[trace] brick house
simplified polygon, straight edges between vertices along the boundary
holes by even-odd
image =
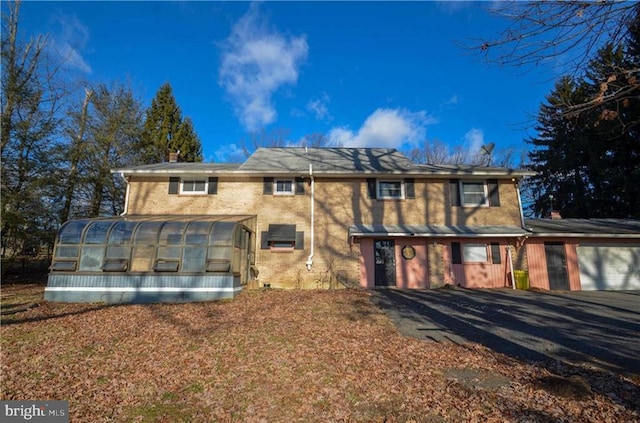
[[[523,259],[517,254],[525,234],[518,184],[530,172],[496,167],[456,165],[417,165],[395,149],[361,148],[260,148],[242,164],[182,163],[178,161],[112,170],[128,181],[124,216],[110,219],[113,225],[122,220],[153,222],[208,220],[211,243],[215,243],[213,229],[223,221],[233,221],[238,241],[228,241],[241,253],[228,252],[230,266],[210,267],[211,253],[202,252],[190,271],[189,285],[197,284],[197,276],[215,274],[232,277],[230,296],[244,287],[317,288],[358,284],[363,287],[392,286],[411,288],[433,288],[449,283],[467,287],[499,287],[512,285],[511,274]],[[123,252],[122,265],[111,274],[135,274],[152,292],[154,283],[148,279],[165,275],[165,285],[186,283],[170,280],[180,275],[192,251],[186,234],[181,239],[181,251],[169,266],[161,246],[147,245],[147,257],[134,268],[137,234],[131,236],[131,258]],[[55,271],[55,257],[52,274],[59,277],[58,287],[73,289],[63,276],[78,270],[78,265]],[[111,236],[104,234],[104,248],[108,250]],[[105,263],[92,265],[103,275]],[[64,300],[53,288],[49,296]],[[82,258],[66,257],[71,262]],[[185,223],[185,229],[196,223]],[[155,239],[164,239],[161,232]]]

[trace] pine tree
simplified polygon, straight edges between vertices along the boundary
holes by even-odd
[[[563,217],[593,218],[598,217],[640,218],[640,138],[638,131],[640,120],[640,91],[637,50],[640,38],[638,19],[629,28],[629,34],[622,45],[607,44],[601,49],[585,70],[582,78],[574,79],[565,77],[560,80],[541,108],[538,119],[538,136],[528,141],[535,147],[529,156],[532,162],[532,168],[539,173],[533,180],[535,201],[532,208],[535,215],[544,215],[552,207],[561,211]],[[589,103],[589,108],[581,110],[574,106]]]
[[[202,153],[200,140],[194,130],[191,120],[187,118],[183,120],[180,108],[177,104],[170,84],[166,82],[158,91],[146,113],[146,119],[141,141],[141,148],[145,163],[158,163],[167,161],[169,153],[180,151],[180,157],[184,160],[190,162],[202,161]]]

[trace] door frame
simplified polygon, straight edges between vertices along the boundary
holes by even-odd
[[[568,270],[566,246],[564,242],[560,241],[547,241],[543,243],[546,265],[546,272],[550,291],[551,290],[570,290],[569,272]],[[558,266],[556,269],[560,273],[550,272],[549,263],[549,251],[546,247],[563,247],[556,250],[561,253],[562,267]]]
[[[373,252],[374,274],[374,287],[380,287],[397,286],[397,277],[396,273],[397,269],[396,256],[396,244],[395,239],[381,238],[379,239],[373,239]],[[382,263],[378,263],[378,250],[386,250],[388,253],[381,258],[388,257],[392,261],[385,261]],[[391,244],[384,248],[378,248],[378,243],[380,242],[388,243]],[[384,281],[381,281],[380,275],[384,275]],[[392,280],[388,277],[392,276]]]

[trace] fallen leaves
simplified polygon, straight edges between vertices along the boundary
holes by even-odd
[[[572,375],[559,365],[523,363],[475,344],[460,345],[416,340],[401,336],[385,315],[368,301],[368,293],[356,290],[326,291],[246,291],[233,301],[180,304],[124,305],[42,303],[38,306],[2,318],[2,399],[57,399],[70,401],[71,421],[242,421],[247,422],[276,421],[501,422],[534,421],[639,421],[639,381],[585,370],[583,375]],[[565,382],[583,388],[578,395],[566,395],[562,388]]]

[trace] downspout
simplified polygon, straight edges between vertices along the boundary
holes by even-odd
[[[520,180],[515,180],[514,178],[518,201],[521,225],[522,229],[526,230],[522,204],[521,199],[520,189],[519,188]]]
[[[127,214],[128,210],[129,197],[130,191],[129,193],[130,186],[129,181],[125,175],[123,174],[125,173],[120,173],[121,178],[122,177],[126,184],[125,201],[124,205],[124,209],[122,213],[119,215],[123,216]]]
[[[514,180],[517,193],[518,204],[521,224],[521,228],[526,231],[525,223],[522,204],[520,191],[519,187],[520,183],[520,180]],[[514,272],[513,262],[511,254],[511,246],[507,246],[507,254],[509,262],[511,278],[512,289],[516,290],[516,286]],[[526,234],[525,239],[526,241]]]
[[[313,172],[312,168],[312,164],[309,164],[309,174],[311,186],[310,212],[310,253],[307,260],[306,265],[308,271],[311,271],[313,263],[314,251],[314,202],[315,190]]]

